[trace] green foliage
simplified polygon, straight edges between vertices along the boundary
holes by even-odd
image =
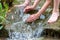
[[[6,8],[3,9],[1,2],[0,4],[0,24],[3,24],[4,23],[6,19],[5,19],[7,11],[8,11],[8,7],[6,3],[4,6]],[[0,25],[0,31],[3,27],[3,25]]]
[[[3,27],[2,24],[0,24],[0,31]]]
[[[5,8],[3,10],[2,5],[0,2],[0,23],[3,23],[5,21],[5,17],[8,10],[8,7],[6,3],[4,6]]]

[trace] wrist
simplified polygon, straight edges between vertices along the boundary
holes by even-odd
[[[43,13],[37,12],[37,16],[39,16]]]
[[[35,14],[38,16],[40,16],[40,14],[38,13]]]

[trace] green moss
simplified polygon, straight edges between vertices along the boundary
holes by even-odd
[[[2,28],[0,31],[0,39],[1,37],[4,38],[9,37],[8,31],[6,29]]]

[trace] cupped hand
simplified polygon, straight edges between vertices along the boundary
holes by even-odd
[[[24,10],[25,14],[26,13],[30,11],[35,9],[34,8],[33,6],[27,6]]]
[[[34,14],[30,15],[30,17],[25,21],[28,22],[32,22],[38,19],[40,17],[36,14]]]

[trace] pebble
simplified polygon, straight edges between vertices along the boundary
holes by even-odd
[[[41,14],[40,19],[44,20],[46,18],[44,17],[46,16],[42,15]]]

